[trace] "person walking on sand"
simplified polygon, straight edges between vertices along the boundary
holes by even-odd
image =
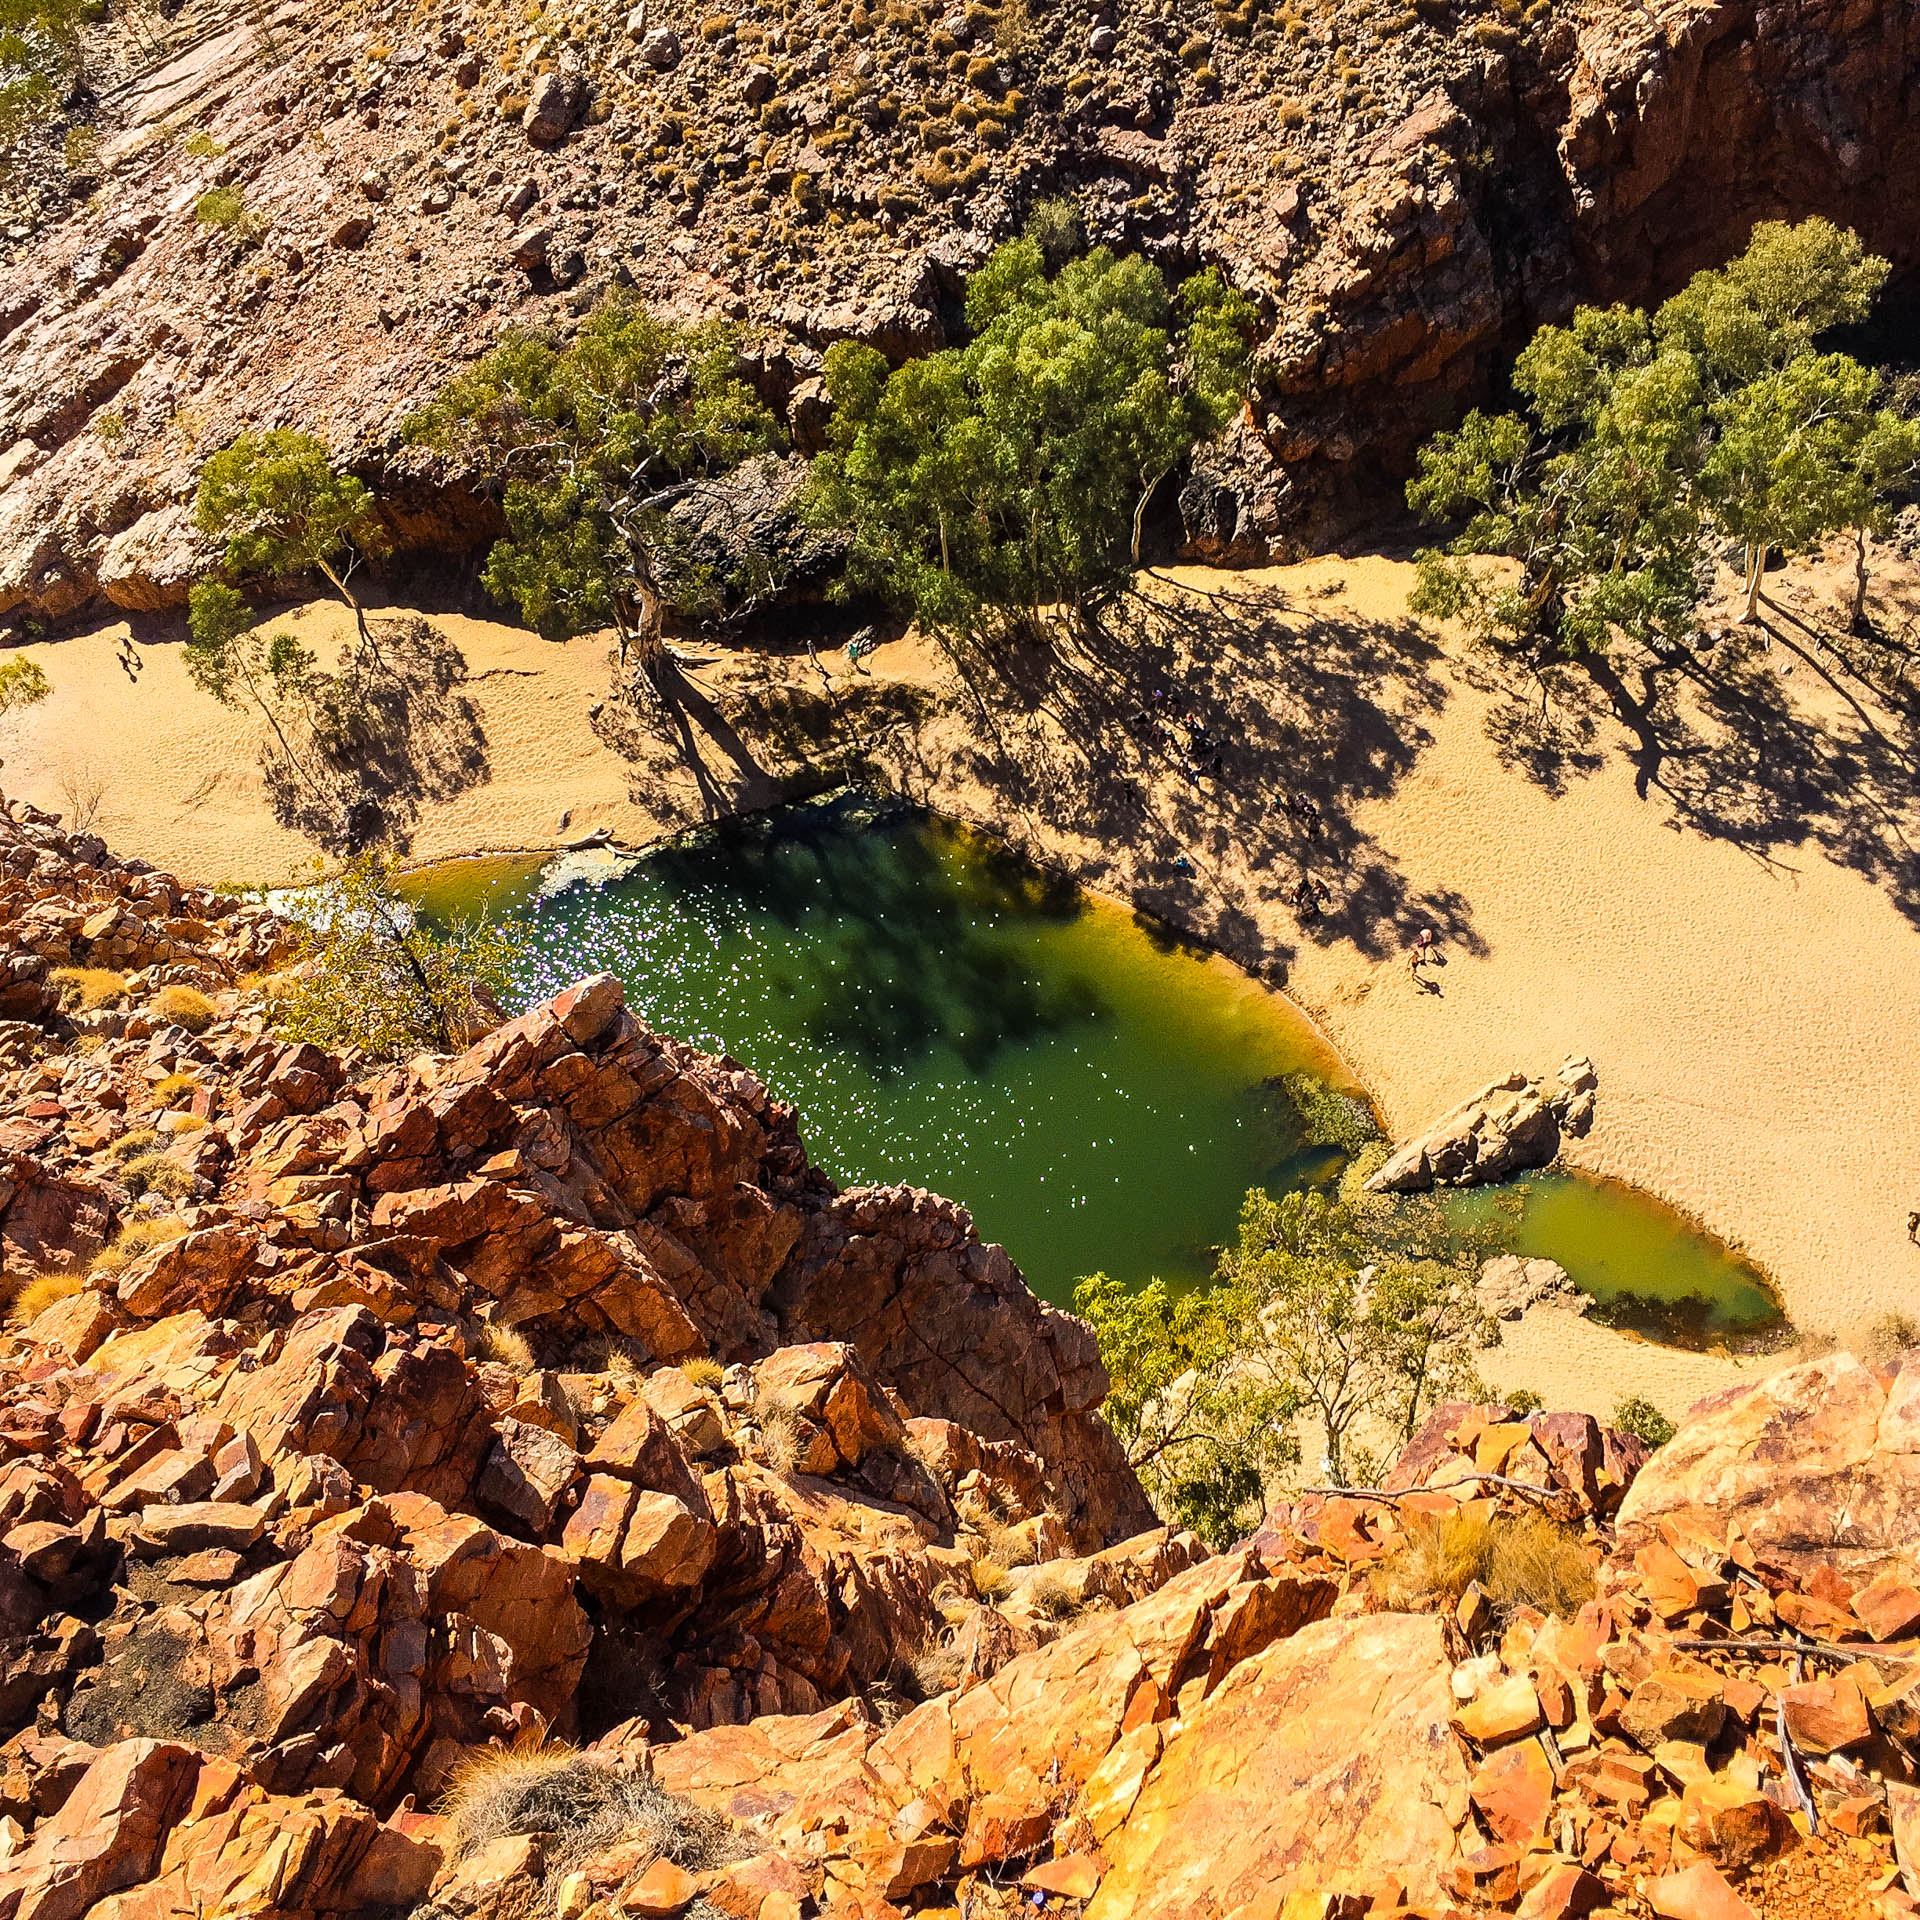
[[[1907,1220],[1907,1232],[1909,1240],[1915,1244],[1920,1246],[1920,1210],[1910,1211]]]

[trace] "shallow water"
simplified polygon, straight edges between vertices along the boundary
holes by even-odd
[[[1154,923],[1043,873],[987,837],[893,803],[848,794],[718,826],[635,860],[602,852],[540,860],[455,862],[415,877],[414,896],[430,915],[518,909],[530,916],[535,944],[517,989],[522,1005],[602,968],[624,978],[632,1007],[652,1026],[739,1059],[800,1108],[809,1151],[840,1181],[908,1182],[964,1200],[984,1238],[1003,1242],[1039,1293],[1065,1304],[1077,1278],[1099,1269],[1128,1282],[1203,1279],[1250,1186],[1282,1187],[1337,1178],[1344,1156],[1330,1141],[1372,1125],[1364,1094],[1315,1028],[1291,1003]],[[1635,1190],[1563,1175],[1530,1182],[1514,1245],[1558,1260],[1604,1300],[1629,1291],[1674,1302],[1701,1292],[1715,1324],[1745,1323],[1765,1284],[1723,1249]],[[1459,1196],[1463,1226],[1497,1203]]]
[[[1726,1245],[1656,1197],[1620,1182],[1561,1172],[1532,1175],[1508,1190],[1525,1196],[1518,1226],[1507,1241],[1514,1252],[1554,1259],[1598,1302],[1601,1316],[1628,1328],[1687,1343],[1762,1330],[1779,1320],[1779,1305],[1760,1272]],[[1489,1215],[1499,1204],[1497,1193],[1481,1190],[1450,1195],[1447,1210],[1462,1222]]]

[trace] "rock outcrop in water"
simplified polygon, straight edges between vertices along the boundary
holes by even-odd
[[[807,1162],[790,1113],[743,1071],[639,1028],[611,980],[587,980],[455,1056],[380,1073],[269,1037],[237,980],[285,949],[273,917],[187,888],[32,816],[0,824],[0,914],[17,966],[0,1099],[8,1257],[40,1310],[0,1348],[0,1920],[408,1914],[444,1920],[699,1914],[759,1920],[1055,1910],[1096,1920],[1354,1920],[1357,1915],[1912,1916],[1920,1850],[1912,1644],[1920,1619],[1909,1466],[1916,1361],[1873,1370],[1838,1355],[1709,1403],[1659,1455],[1583,1416],[1448,1404],[1428,1417],[1378,1494],[1304,1496],[1224,1554],[1155,1522],[1097,1409],[1106,1384],[1084,1327],[1040,1304],[951,1204],[897,1189],[839,1193]],[[456,1826],[436,1808],[465,1761],[496,1753],[488,1821]],[[120,1005],[73,1015],[50,963],[96,969],[122,962]],[[198,1034],[164,1020],[190,982],[213,1003]]]
[[[1365,1183],[1372,1192],[1425,1192],[1437,1186],[1473,1186],[1503,1181],[1517,1173],[1549,1165],[1558,1156],[1563,1132],[1579,1137],[1587,1133],[1593,1118],[1597,1077],[1590,1061],[1569,1057],[1552,1082],[1531,1079],[1517,1072],[1481,1090],[1400,1148]]]

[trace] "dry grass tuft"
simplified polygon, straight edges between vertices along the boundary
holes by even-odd
[[[756,1407],[756,1418],[761,1434],[761,1451],[768,1466],[783,1477],[792,1473],[799,1458],[800,1444],[799,1418],[793,1408],[776,1400]]]
[[[520,1375],[533,1371],[537,1364],[531,1346],[526,1337],[516,1329],[487,1321],[480,1329],[479,1346],[483,1358],[501,1365]]]
[[[132,1155],[122,1165],[121,1178],[130,1193],[137,1197],[152,1193],[170,1199],[179,1199],[192,1190],[193,1178],[184,1165],[164,1151],[151,1150]]]
[[[177,1025],[194,1035],[202,1034],[213,1024],[217,1011],[213,1003],[205,994],[190,986],[177,984],[166,986],[154,995],[150,1005],[154,1017],[169,1024]]]
[[[907,1652],[901,1662],[905,1682],[918,1700],[925,1701],[953,1691],[964,1677],[965,1661],[953,1646],[930,1636]]]
[[[706,1390],[718,1390],[723,1384],[724,1368],[718,1360],[710,1356],[697,1356],[679,1363],[680,1369],[692,1384]]]
[[[1075,1618],[1085,1610],[1085,1600],[1062,1575],[1043,1566],[1032,1578],[1022,1584],[1021,1593],[1028,1606],[1045,1620],[1062,1622]]]
[[[116,1237],[113,1243],[94,1257],[89,1271],[109,1274],[119,1271],[155,1247],[184,1234],[186,1230],[185,1223],[174,1217],[147,1217],[130,1221]]]
[[[728,1821],[666,1793],[648,1777],[615,1769],[562,1744],[535,1747],[491,1748],[471,1753],[455,1770],[441,1807],[449,1819],[456,1858],[502,1836],[543,1834],[544,1878],[534,1912],[553,1915],[560,1890],[583,1861],[613,1846],[627,1844],[695,1873],[720,1864],[742,1852]]]
[[[178,1071],[168,1075],[153,1085],[152,1092],[159,1104],[169,1107],[188,1104],[203,1084],[199,1076],[189,1071]]]
[[[109,969],[68,967],[54,970],[49,976],[49,983],[57,990],[62,1011],[88,1013],[118,1006],[127,996],[126,975]]]
[[[156,1145],[158,1138],[156,1130],[149,1127],[140,1127],[131,1129],[112,1143],[108,1150],[108,1157],[117,1163],[126,1161],[138,1155],[146,1153]]]
[[[42,1274],[27,1282],[10,1304],[9,1319],[17,1327],[27,1326],[53,1305],[78,1293],[83,1285],[79,1272]]]
[[[1370,1584],[1375,1597],[1390,1610],[1419,1611],[1456,1605],[1470,1584],[1478,1581],[1503,1619],[1523,1604],[1568,1618],[1597,1593],[1594,1556],[1575,1534],[1536,1511],[1513,1517],[1462,1512],[1419,1523],[1391,1545],[1374,1570]]]
[[[983,1556],[972,1560],[969,1567],[970,1580],[976,1598],[984,1604],[992,1606],[1008,1596],[1012,1589],[1012,1579],[1006,1566],[991,1558]]]

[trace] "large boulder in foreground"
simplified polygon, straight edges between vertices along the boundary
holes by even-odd
[[[1086,1920],[1180,1920],[1236,1911],[1265,1889],[1391,1876],[1405,1886],[1410,1902],[1435,1899],[1468,1812],[1468,1766],[1451,1728],[1450,1664],[1437,1616],[1385,1615],[1322,1620],[1244,1660],[1184,1724],[1106,1847],[1109,1869]]]
[[[1620,1544],[1633,1548],[1655,1537],[1664,1521],[1723,1538],[1733,1525],[1762,1557],[1802,1569],[1828,1562],[1853,1579],[1885,1570],[1912,1572],[1920,1539],[1920,1353],[1910,1353],[1885,1368],[1871,1368],[1850,1354],[1837,1353],[1711,1397],[1694,1407],[1679,1433],[1643,1466],[1618,1513]]]

